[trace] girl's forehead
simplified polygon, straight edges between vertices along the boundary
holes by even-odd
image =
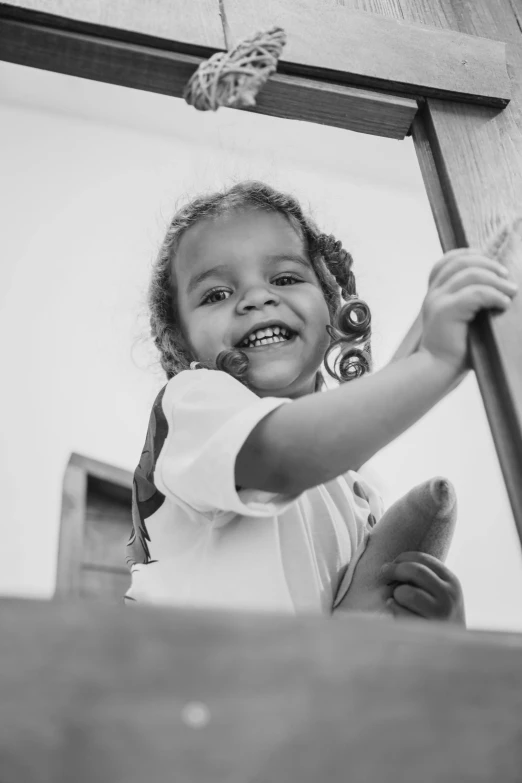
[[[303,240],[296,230],[282,214],[251,209],[249,210],[237,210],[212,218],[201,220],[185,232],[178,247],[177,255],[182,265],[184,260],[190,258],[192,263],[198,259],[203,260],[209,258],[215,260],[217,255],[224,255],[231,260],[236,255],[244,255],[245,251],[253,254],[286,250],[294,252],[303,252]]]

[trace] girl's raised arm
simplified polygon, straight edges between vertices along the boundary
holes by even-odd
[[[335,389],[303,397],[268,414],[253,430],[238,454],[235,470],[236,484],[240,487],[295,494],[333,479],[349,470],[356,470],[376,453],[414,424],[460,382],[468,370],[467,336],[469,324],[480,310],[485,308],[506,309],[517,290],[515,284],[507,280],[504,266],[472,249],[460,249],[446,254],[434,267],[422,311],[423,330],[419,350],[410,356],[394,361],[377,373],[351,381]]]

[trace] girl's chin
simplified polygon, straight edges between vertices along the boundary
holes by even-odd
[[[248,381],[248,386],[259,396],[284,396],[291,397],[303,395],[313,391],[315,387],[315,374],[309,379],[304,378],[297,372],[291,373],[289,370],[278,372],[274,369],[270,372],[261,372],[249,371],[247,375]]]

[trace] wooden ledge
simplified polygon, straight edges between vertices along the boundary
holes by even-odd
[[[415,782],[496,780],[504,782],[520,780],[520,716],[522,712],[522,636],[470,633],[444,625],[354,617],[337,622],[324,618],[290,618],[259,615],[101,607],[89,604],[0,600],[0,749],[2,780],[36,783],[62,780],[77,783],[119,783],[178,780],[187,783],[294,781],[304,783],[332,780]]]

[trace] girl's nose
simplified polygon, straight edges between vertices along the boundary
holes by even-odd
[[[265,287],[260,286],[256,287],[252,287],[246,291],[238,304],[238,311],[243,312],[253,309],[260,309],[266,306],[279,304],[280,298],[272,291],[268,291]]]

